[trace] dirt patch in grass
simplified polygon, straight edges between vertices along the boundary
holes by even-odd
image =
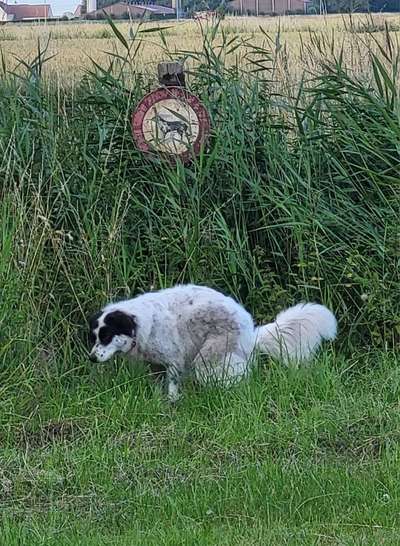
[[[347,437],[339,437],[331,438],[328,436],[319,438],[318,443],[318,450],[326,454],[329,452],[341,457],[362,459],[367,458],[379,458],[384,450],[385,450],[388,442],[387,438],[378,436],[360,439],[361,438],[356,439]]]
[[[325,454],[332,453],[337,456],[341,457],[363,459],[377,459],[381,457],[384,451],[388,449],[393,445],[397,445],[400,439],[400,434],[395,428],[395,424],[393,423],[390,430],[390,423],[386,422],[383,430],[377,419],[371,418],[366,418],[355,423],[351,423],[343,426],[340,430],[333,434],[324,433],[319,436],[316,443],[317,450]]]
[[[61,421],[53,421],[45,424],[37,430],[30,430],[24,427],[19,434],[18,443],[21,446],[29,448],[41,448],[49,446],[55,443],[72,443],[83,436],[83,428],[77,423],[72,421],[65,420]]]

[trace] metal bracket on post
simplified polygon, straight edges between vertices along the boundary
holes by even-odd
[[[160,85],[168,87],[176,86],[185,88],[186,86],[184,70],[183,63],[179,62],[163,62],[158,64],[158,78]]]

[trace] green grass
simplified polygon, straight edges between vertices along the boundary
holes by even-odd
[[[215,544],[359,545],[399,544],[399,366],[397,349],[400,329],[399,234],[399,196],[398,51],[388,32],[385,44],[370,54],[371,72],[357,79],[346,67],[342,56],[328,56],[329,44],[312,37],[307,52],[325,46],[328,60],[317,74],[305,74],[301,86],[277,95],[274,81],[280,61],[274,47],[247,48],[246,65],[228,61],[244,45],[211,29],[205,35],[201,53],[186,52],[193,66],[188,83],[210,109],[213,135],[201,156],[186,166],[148,160],[134,148],[129,128],[129,114],[154,81],[134,68],[140,31],[125,42],[126,59],[111,55],[109,68],[95,66],[77,87],[66,92],[41,79],[47,52],[39,47],[36,60],[21,65],[20,75],[10,74],[2,62],[0,129],[0,545]],[[306,369],[288,370],[265,359],[249,381],[231,390],[196,389],[189,385],[177,407],[168,405],[162,392],[136,363],[117,362],[95,367],[86,361],[86,317],[110,299],[187,281],[215,286],[237,297],[261,323],[271,320],[283,307],[303,299],[327,303],[339,317],[340,339],[321,353],[314,365]]]
[[[157,388],[136,366],[123,363],[91,369],[84,363],[73,371],[60,373],[53,369],[19,370],[18,383],[3,391],[0,404],[2,420],[1,491],[3,535],[2,544],[96,544],[278,544],[396,544],[398,540],[400,489],[398,478],[400,419],[398,405],[399,363],[395,356],[379,354],[344,360],[331,354],[323,354],[311,369],[287,370],[266,360],[250,381],[226,392],[208,389],[195,393],[190,387],[178,407],[169,407]]]

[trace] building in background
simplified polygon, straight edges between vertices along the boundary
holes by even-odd
[[[282,15],[288,13],[306,13],[306,2],[303,0],[233,0],[227,3],[227,10],[236,14],[243,15],[266,15],[275,14]]]
[[[39,4],[35,5],[27,4],[10,4],[0,1],[0,22],[34,21],[40,20],[41,21],[53,18],[51,7],[49,4]]]
[[[144,19],[170,17],[175,17],[174,0],[172,0],[172,7],[170,7],[143,2],[140,3],[132,0],[111,1],[107,0],[84,0],[75,8],[74,16],[91,19],[99,19],[108,16],[114,18],[140,18]]]
[[[64,12],[61,18],[62,19],[64,19],[71,20],[75,18],[75,16],[73,12],[67,11],[68,12]]]
[[[86,13],[91,13],[96,11],[97,9],[97,0],[86,0]]]
[[[175,15],[175,10],[169,7],[151,4],[139,4],[127,2],[125,1],[117,2],[101,8],[93,10],[91,4],[95,4],[97,0],[89,0],[87,6],[87,18],[100,18],[105,16],[105,14],[113,18],[136,18],[149,19],[156,16],[157,18],[166,17],[166,16],[170,17]]]

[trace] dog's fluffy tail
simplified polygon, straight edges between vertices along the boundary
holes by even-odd
[[[314,354],[323,340],[332,340],[336,337],[337,325],[335,317],[331,311],[322,305],[309,303],[301,303],[282,312],[276,317],[275,322],[256,328],[257,346],[259,350],[281,360],[287,364],[306,361]]]

